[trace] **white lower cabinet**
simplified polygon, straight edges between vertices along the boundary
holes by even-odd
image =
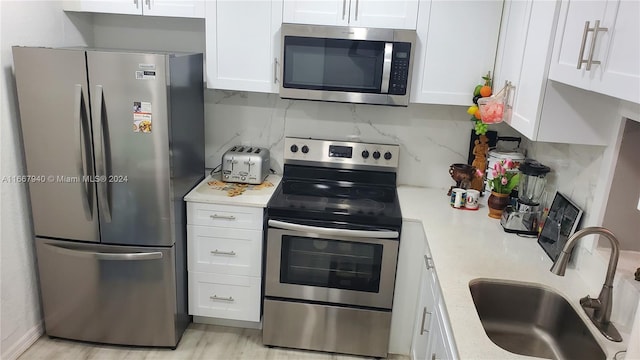
[[[427,253],[424,257],[424,264],[421,276],[420,292],[417,309],[415,315],[415,324],[412,342],[411,355],[413,360],[458,359],[457,352],[450,327],[447,313],[444,302],[441,296],[439,284],[430,253],[427,247]]]
[[[263,233],[263,209],[248,207],[187,202],[187,260],[189,288],[189,315],[239,321],[260,322],[262,253]]]
[[[260,322],[261,281],[260,277],[237,276],[212,273],[189,272],[189,311],[191,315],[211,317],[233,320]]]

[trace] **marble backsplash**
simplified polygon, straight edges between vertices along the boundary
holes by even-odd
[[[396,107],[319,102],[299,100],[283,100],[276,94],[207,90],[205,97],[206,167],[213,168],[219,164],[223,153],[231,146],[237,144],[267,147],[271,150],[272,168],[279,174],[282,170],[284,136],[308,137],[399,144],[401,148],[398,175],[399,184],[447,189],[453,182],[448,173],[449,164],[467,161],[472,124],[464,106],[453,106],[413,104],[407,107]],[[604,147],[594,146],[530,142],[525,140],[522,145],[527,151],[529,156],[552,168],[548,181],[549,203],[556,188],[586,211],[592,204],[594,191],[598,181]],[[505,136],[520,136],[507,125],[499,124],[490,127]]]
[[[598,146],[551,143],[537,142],[530,142],[528,146],[528,156],[548,166],[552,169],[547,178],[547,186],[546,190],[548,195],[546,202],[549,206],[553,199],[553,195],[556,190],[562,193],[574,202],[585,212],[585,220],[594,201],[594,196],[598,182],[602,179],[601,172],[602,158],[606,147]]]
[[[396,107],[319,102],[299,100],[284,100],[273,94],[207,90],[205,97],[206,115],[205,135],[206,143],[206,166],[212,168],[218,165],[223,154],[230,146],[237,144],[268,147],[271,152],[273,170],[282,172],[283,152],[283,138],[287,136],[320,138],[340,140],[399,144],[401,148],[398,175],[398,184],[442,188],[447,188],[454,183],[447,172],[451,163],[467,162],[472,124],[464,106],[451,106],[413,104],[408,107]],[[507,125],[495,130],[512,136],[513,132]]]

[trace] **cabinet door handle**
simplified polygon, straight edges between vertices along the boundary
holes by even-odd
[[[278,68],[279,70],[278,63],[278,57],[274,58],[274,83],[278,83]]]
[[[435,267],[433,265],[431,262],[432,258],[426,255],[424,255],[425,265],[426,265],[426,269],[429,270]]]
[[[432,354],[431,360],[437,360],[436,355],[437,354],[433,353]]]
[[[151,0],[145,0],[147,6],[150,11],[151,9]]]
[[[577,65],[577,69],[581,69],[582,64],[587,61],[583,60],[586,43],[587,35],[590,30],[589,27],[590,22],[586,21],[585,23],[581,45],[579,53],[579,57]]]
[[[214,215],[210,215],[210,218],[214,220],[217,219],[234,220],[236,219],[236,217],[231,215],[230,216],[224,215],[212,214]]]
[[[210,300],[218,300],[232,302],[234,301],[234,298],[230,296],[231,297],[219,297],[216,295],[212,295],[214,296],[210,296]]]
[[[342,20],[346,19],[345,18],[346,12],[346,0],[343,0],[343,5]]]
[[[595,22],[594,28],[592,29],[593,33],[592,40],[590,48],[590,50],[587,62],[586,70],[589,71],[591,70],[591,65],[594,64],[599,64],[602,62],[595,60],[593,60],[594,52],[598,34],[600,32],[607,32],[609,28],[603,28],[599,27],[601,21],[597,20]]]
[[[423,335],[425,331],[426,332],[430,332],[429,331],[428,329],[425,329],[425,325],[426,315],[429,314],[429,320],[431,317],[431,312],[428,312],[426,307],[423,307],[423,311],[421,324],[420,335]]]
[[[139,4],[138,0],[133,0],[134,5],[135,4],[137,10],[139,8]]]
[[[237,254],[233,251],[226,252],[224,251],[220,251],[217,249],[213,250],[215,251],[211,251],[209,252],[213,255],[227,255],[234,256]]]
[[[358,21],[359,3],[359,0],[356,0],[355,11],[355,21]]]

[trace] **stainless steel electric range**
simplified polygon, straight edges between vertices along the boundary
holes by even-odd
[[[399,242],[402,219],[396,188],[396,172],[398,161],[399,146],[296,138],[285,138],[285,146],[283,179],[267,207],[268,221],[263,329],[263,344],[268,345],[380,357],[387,356]]]

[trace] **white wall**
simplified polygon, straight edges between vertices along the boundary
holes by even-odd
[[[37,286],[30,214],[25,185],[12,183],[2,182],[0,189],[0,245],[1,267],[0,310],[1,359],[14,359],[41,335],[42,329],[42,321]],[[75,26],[82,28],[90,35],[90,29],[85,22],[72,16],[72,21],[62,13],[60,1],[15,1],[1,0],[0,5],[2,75],[0,141],[1,177],[23,174],[24,169],[17,103],[14,79],[12,73],[11,45],[52,46],[86,45],[90,39],[84,39]]]
[[[628,120],[626,124],[609,196],[603,225],[613,231],[620,243],[620,250],[627,250],[640,251],[640,213],[637,209],[638,203],[637,199],[640,195],[640,156],[640,123]],[[599,246],[609,247],[608,241],[600,241]]]

